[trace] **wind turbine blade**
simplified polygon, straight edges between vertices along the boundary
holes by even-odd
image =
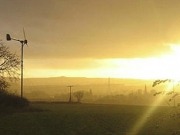
[[[24,28],[23,29],[24,40],[26,40],[26,36]]]
[[[23,27],[23,29],[24,40],[24,44],[28,45],[27,44],[27,41],[25,31]]]

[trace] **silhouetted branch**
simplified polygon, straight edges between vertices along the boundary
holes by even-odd
[[[170,82],[172,80],[168,79],[164,79],[166,80],[155,80],[153,83],[152,87],[156,87],[155,86],[160,84],[163,83],[167,82],[168,80]]]
[[[18,71],[19,69],[20,61],[17,55],[10,52],[8,47],[4,46],[3,43],[0,43],[0,75],[1,79],[3,77],[15,78],[15,79],[19,78],[19,74]]]

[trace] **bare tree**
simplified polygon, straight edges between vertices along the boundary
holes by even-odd
[[[3,43],[0,43],[0,79],[4,79],[6,77],[11,78],[9,79],[16,78],[16,80],[19,76],[18,69],[19,71],[20,61],[17,55],[13,53],[10,52],[9,48],[3,45]]]
[[[77,102],[80,103],[84,95],[84,92],[82,91],[76,91],[78,92],[74,92],[74,96],[77,98]]]
[[[5,79],[0,79],[0,93],[2,93],[6,92],[9,87],[9,83],[4,80]]]
[[[17,55],[13,53],[10,52],[9,48],[5,46],[1,41],[0,44],[0,91],[2,92],[7,90],[9,86],[9,83],[7,82],[7,78],[11,80],[12,82],[12,79],[17,79],[19,78],[19,74],[18,72],[20,64],[20,61]]]

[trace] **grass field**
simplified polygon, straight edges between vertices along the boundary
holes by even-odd
[[[157,107],[155,111],[148,111],[153,107],[141,106],[131,106],[109,105],[81,104],[39,104],[31,104],[32,107],[37,109],[26,110],[22,111],[17,111],[13,113],[0,113],[0,135],[136,135],[134,134],[141,135],[180,135],[179,128],[180,130],[180,121],[179,108],[167,107]]]

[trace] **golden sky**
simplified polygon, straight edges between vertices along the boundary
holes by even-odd
[[[24,48],[25,52],[24,56],[25,66],[25,77],[40,77],[63,76],[103,77],[111,77],[146,78],[171,77],[175,74],[172,67],[177,67],[178,63],[170,63],[175,65],[170,66],[169,62],[173,61],[175,56],[173,48],[178,48],[180,39],[180,0],[0,0],[0,15],[1,19],[0,24],[0,38],[14,51],[18,54],[20,54],[20,44],[13,41],[9,42],[5,40],[6,33],[10,33],[12,37],[20,39],[24,37],[21,29],[25,28],[29,44],[29,46]],[[167,55],[173,56],[173,60],[168,57],[167,59]],[[165,61],[161,65],[161,61]]]

